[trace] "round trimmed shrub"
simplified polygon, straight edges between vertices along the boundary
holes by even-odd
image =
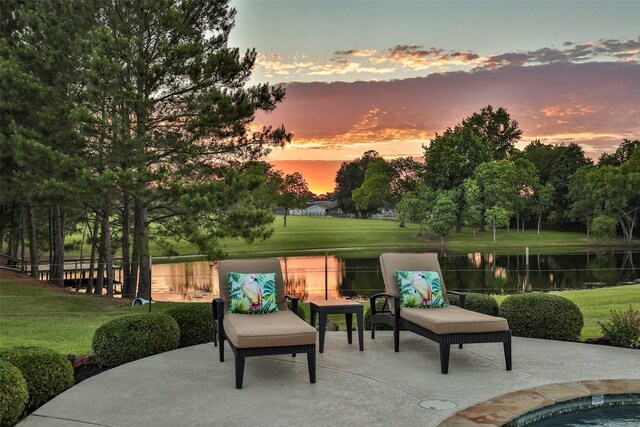
[[[180,332],[180,339],[179,348],[186,347],[204,343],[213,342],[213,335],[214,331],[213,326],[212,309],[211,304],[197,303],[191,304],[182,304],[165,312],[166,314],[170,316],[177,322]]]
[[[523,337],[570,341],[578,341],[584,324],[583,316],[576,304],[566,298],[551,294],[537,293],[530,294],[519,294],[510,296],[503,301],[500,307],[499,315],[507,319],[513,335]]]
[[[27,406],[27,410],[34,410],[64,391],[74,385],[74,370],[69,360],[63,355],[50,349],[39,347],[13,347],[0,350],[0,359],[17,367],[20,371],[26,382],[29,398]]]
[[[137,314],[120,317],[106,323],[98,328],[93,337],[92,347],[95,354],[97,364],[102,367],[113,367],[146,357],[178,348],[180,341],[180,329],[175,319],[168,315],[156,313]]]
[[[499,312],[499,306],[496,300],[492,296],[480,293],[466,293],[465,304],[465,309],[476,312],[494,316],[497,316]],[[452,305],[459,306],[459,296],[454,294],[448,294],[449,303]]]
[[[0,426],[14,426],[19,420],[28,402],[28,391],[26,382],[21,372],[17,367],[6,361],[0,360]]]

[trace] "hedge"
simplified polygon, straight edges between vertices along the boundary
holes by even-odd
[[[96,330],[93,338],[92,347],[95,354],[97,364],[102,367],[113,367],[139,359],[178,348],[180,341],[180,329],[175,319],[168,315],[157,313],[149,313],[124,316],[105,323]]]
[[[478,293],[466,293],[465,304],[465,309],[476,312],[494,316],[497,316],[499,312],[499,306],[495,298],[489,295]],[[448,294],[449,301],[450,305],[459,306],[459,296],[454,294]]]
[[[34,410],[64,391],[74,385],[74,370],[69,360],[63,355],[50,349],[38,347],[13,347],[11,348],[0,349],[0,359],[17,367],[25,378],[29,396],[27,410]]]
[[[191,304],[181,304],[174,308],[168,310],[164,313],[170,316],[177,322],[180,332],[180,339],[179,348],[186,347],[211,342],[213,342],[213,335],[214,331],[213,326],[212,309],[211,304],[197,303]]]
[[[499,315],[507,319],[513,335],[523,337],[570,341],[578,341],[584,324],[583,316],[576,304],[566,298],[551,294],[537,293],[531,294],[518,294],[507,297],[500,306]]]
[[[8,362],[0,360],[0,426],[14,426],[19,420],[28,402],[28,391],[26,382],[20,370],[15,366]]]

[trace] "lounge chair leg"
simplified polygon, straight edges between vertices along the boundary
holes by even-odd
[[[371,327],[371,339],[375,339],[375,324],[372,324]]]
[[[308,366],[309,373],[310,383],[316,383],[316,352],[315,345],[313,349],[313,350],[308,352],[307,354]]]
[[[220,362],[224,362],[224,336],[222,330],[219,335],[219,356]]]
[[[512,370],[512,359],[511,344],[511,340],[510,340],[503,343],[504,351],[505,355],[506,369],[508,371]]]
[[[296,357],[296,353],[292,353],[292,357]]]
[[[245,357],[240,356],[236,354],[235,361],[235,369],[236,385],[236,389],[241,389],[243,384],[243,378],[245,361]]]
[[[459,345],[459,349],[462,349],[463,348],[463,344],[461,342]]]
[[[450,345],[448,344],[440,344],[440,351],[441,369],[441,373],[444,374],[448,374],[449,357],[450,353]]]

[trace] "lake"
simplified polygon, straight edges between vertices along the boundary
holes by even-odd
[[[503,293],[590,288],[615,285],[632,282],[640,278],[640,251],[605,251],[574,254],[530,254],[528,269],[525,254],[497,255],[489,253],[451,254],[445,252],[438,255],[447,289],[487,293]],[[183,263],[154,264],[152,272],[152,295],[156,301],[209,301],[218,294],[217,270],[215,264],[202,261]],[[364,296],[370,296],[384,289],[378,258],[347,258],[328,256],[326,260],[326,285],[329,298]],[[280,257],[287,292],[305,300],[325,297],[325,256],[320,256]]]

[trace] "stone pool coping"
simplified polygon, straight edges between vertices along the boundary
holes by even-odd
[[[505,394],[466,408],[451,416],[438,425],[440,427],[495,427],[502,426],[530,412],[559,403],[571,400],[598,395],[633,394],[640,393],[640,379],[609,379],[605,380],[590,380],[558,383],[538,386]]]

